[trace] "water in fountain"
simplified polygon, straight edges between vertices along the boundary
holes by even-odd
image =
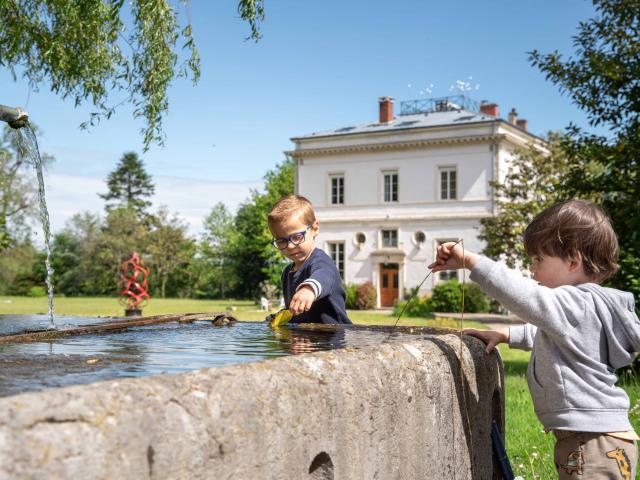
[[[45,198],[45,189],[42,170],[42,162],[35,134],[28,123],[24,128],[20,128],[15,130],[18,147],[18,154],[29,159],[35,168],[38,181],[38,189],[39,211],[43,227],[46,256],[45,262],[46,268],[46,282],[48,293],[48,315],[50,322],[49,329],[55,329],[53,310],[53,288],[52,277],[53,271],[50,261],[50,227],[49,216]]]
[[[115,333],[97,333],[62,337],[52,340],[23,343],[0,343],[0,397],[47,388],[89,383],[116,378],[179,373],[200,369],[334,349],[374,346],[389,342],[404,342],[433,336],[430,332],[421,331],[393,330],[383,327],[367,327],[355,326],[344,329],[326,330],[307,330],[304,325],[290,324],[274,331],[264,322],[238,322],[232,325],[214,326],[208,321],[196,321],[186,324],[178,322],[133,328]],[[49,320],[43,315],[0,315],[0,336],[41,329]],[[100,323],[110,323],[113,319],[68,317],[57,315],[56,320],[59,329],[72,328]]]

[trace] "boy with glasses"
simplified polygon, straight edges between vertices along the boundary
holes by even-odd
[[[278,201],[268,214],[268,225],[273,238],[272,244],[287,258],[293,262],[284,269],[282,276],[282,288],[286,306],[293,315],[292,323],[330,323],[351,324],[345,310],[345,294],[337,268],[329,256],[323,250],[315,248],[315,241],[319,228],[311,203],[306,198],[296,195],[289,195]]]

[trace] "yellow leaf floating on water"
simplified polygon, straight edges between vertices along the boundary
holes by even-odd
[[[283,325],[287,323],[291,320],[293,316],[291,312],[287,309],[283,309],[276,313],[272,321],[271,322],[271,326],[276,327]]]
[[[90,364],[94,364],[98,362],[100,360],[96,358],[91,358],[87,360],[86,359],[86,363],[92,365]]]

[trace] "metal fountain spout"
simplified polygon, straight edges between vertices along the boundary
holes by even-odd
[[[2,105],[0,105],[0,120],[4,121],[8,123],[10,127],[16,129],[24,127],[28,125],[28,113],[20,108],[14,108]]]

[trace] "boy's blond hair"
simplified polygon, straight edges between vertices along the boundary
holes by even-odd
[[[524,234],[524,246],[528,256],[543,255],[553,256],[567,259],[581,257],[585,274],[596,281],[601,282],[613,276],[619,268],[618,261],[619,250],[617,237],[608,217],[602,208],[590,202],[583,200],[575,199],[562,202],[549,207],[536,216],[527,227]]]
[[[272,208],[268,215],[268,222],[270,225],[279,223],[286,219],[289,219],[295,217],[302,219],[304,223],[310,226],[314,224],[316,219],[311,202],[305,197],[297,195],[289,195],[280,199]]]

